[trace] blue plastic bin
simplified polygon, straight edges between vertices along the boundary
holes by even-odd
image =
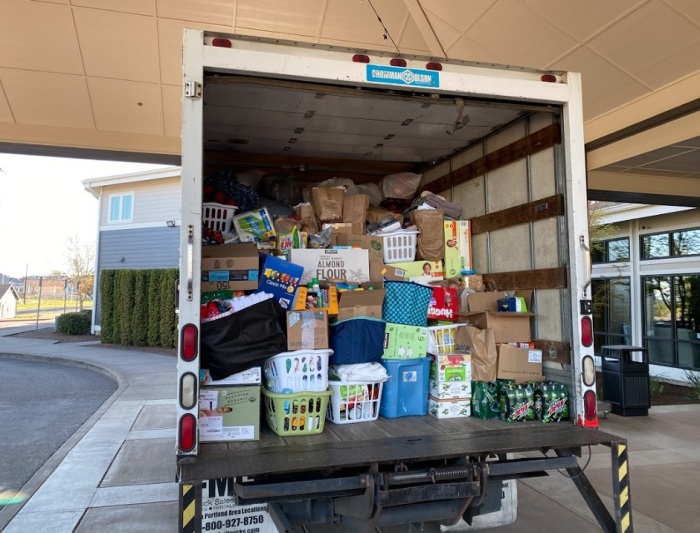
[[[384,384],[380,406],[380,415],[387,418],[396,418],[404,416],[418,416],[427,415],[428,408],[429,377],[431,357],[397,360],[381,360],[382,364],[386,369],[390,379]]]

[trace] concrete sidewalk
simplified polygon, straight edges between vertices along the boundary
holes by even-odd
[[[175,481],[175,418],[176,358],[151,353],[103,348],[95,343],[64,344],[11,336],[13,329],[0,329],[0,354],[12,354],[16,357],[58,361],[85,366],[108,374],[118,381],[119,388],[84,425],[37,473],[22,490],[29,497],[24,505],[9,505],[0,512],[0,530],[9,533],[44,532],[121,532],[127,530],[158,532],[177,532],[178,522],[177,485]],[[687,533],[698,531],[700,516],[697,492],[700,481],[700,405],[653,407],[648,417],[621,417],[614,415],[600,422],[601,429],[628,439],[634,530],[638,532]],[[601,531],[574,484],[555,473],[547,477],[518,481],[518,521],[498,531],[532,533],[560,532],[563,528],[575,532]],[[610,452],[606,447],[596,447],[589,457],[586,449],[580,463],[605,504],[612,510]]]

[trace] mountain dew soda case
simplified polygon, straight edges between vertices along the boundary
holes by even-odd
[[[533,389],[530,384],[509,384],[502,389],[499,393],[499,398],[500,418],[506,421],[513,422],[535,420],[536,417],[534,404]]]
[[[547,423],[552,422],[556,422],[569,419],[569,411],[568,388],[563,384],[547,382],[541,385],[542,393],[542,410],[541,421]]]
[[[501,387],[501,383],[497,382],[472,381],[472,416],[483,419],[499,418],[500,414],[498,393]]]

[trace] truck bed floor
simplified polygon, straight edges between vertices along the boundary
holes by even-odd
[[[288,473],[337,468],[363,466],[373,463],[388,463],[424,459],[441,459],[472,455],[534,451],[544,449],[569,449],[590,445],[618,443],[620,438],[597,430],[580,428],[569,422],[546,424],[538,421],[510,423],[499,420],[483,420],[471,417],[439,420],[430,416],[390,419],[380,418],[376,421],[337,425],[327,421],[323,433],[318,435],[283,437],[275,435],[262,423],[259,441],[201,444],[197,457],[183,457],[178,464],[181,482],[195,482],[207,479],[257,475],[269,473]]]

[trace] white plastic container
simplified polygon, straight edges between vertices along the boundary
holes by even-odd
[[[388,234],[380,234],[383,238],[383,259],[385,264],[389,264],[401,262],[411,262],[415,260],[418,231],[400,231]]]
[[[267,390],[273,393],[292,393],[308,391],[326,391],[328,387],[328,380],[329,358],[334,350],[299,350],[278,354],[266,360],[263,365],[264,377],[264,385]]]
[[[237,211],[237,206],[233,206],[212,202],[206,202],[202,204],[202,218],[205,225],[214,232],[219,231],[226,235],[234,235],[233,221],[233,217]]]
[[[456,349],[455,334],[458,327],[466,325],[461,323],[457,323],[448,325],[432,326],[428,327],[428,354],[442,355],[454,353]]]
[[[345,424],[377,420],[382,396],[383,381],[354,381],[348,382],[330,381],[329,385],[332,392],[326,418],[335,424]]]

